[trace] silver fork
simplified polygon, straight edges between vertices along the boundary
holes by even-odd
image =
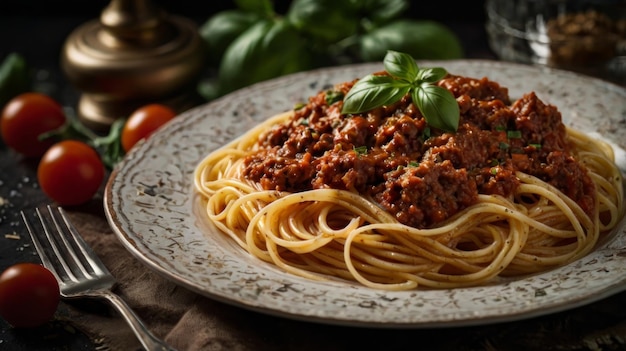
[[[36,209],[30,213],[21,212],[22,217],[34,245],[44,266],[53,272],[59,283],[62,298],[104,298],[112,304],[127,322],[143,346],[147,350],[175,350],[151,333],[140,319],[132,310],[127,303],[112,291],[116,283],[115,279],[94,252],[86,243],[65,214],[62,208],[47,206],[45,210]]]

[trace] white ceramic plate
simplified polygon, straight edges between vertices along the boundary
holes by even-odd
[[[626,229],[623,221],[611,240],[586,257],[567,266],[541,274],[481,287],[444,290],[393,292],[380,291],[345,282],[318,282],[296,277],[251,257],[204,220],[193,190],[193,172],[196,165],[206,154],[238,136],[265,118],[289,109],[326,87],[384,69],[381,64],[376,63],[332,68],[295,74],[254,85],[180,115],[146,142],[137,146],[111,175],[105,194],[105,208],[109,223],[124,246],[142,262],[176,283],[209,297],[249,309],[290,318],[342,325],[394,328],[442,327],[491,323],[531,317],[580,306],[622,291],[626,288]],[[618,164],[623,171],[626,166],[626,90],[604,82],[561,71],[499,62],[458,60],[454,61],[420,61],[420,67],[442,66],[452,73],[478,78],[487,77],[509,88],[510,96],[515,99],[526,92],[535,91],[541,99],[558,107],[566,124],[601,137],[615,145]]]

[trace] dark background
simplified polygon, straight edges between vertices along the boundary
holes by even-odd
[[[109,2],[104,0],[0,0],[0,61],[10,52],[20,52],[32,66],[38,67],[56,65],[61,48],[68,34],[85,21],[96,19]],[[467,50],[467,57],[480,57],[489,56],[483,27],[485,19],[483,0],[477,0],[459,2],[437,0],[425,2],[411,1],[406,17],[434,20],[444,23],[457,33]],[[170,14],[183,16],[194,20],[199,26],[213,14],[222,10],[236,7],[234,1],[154,0],[152,3],[160,7]],[[289,6],[290,0],[273,1],[277,12],[284,13]]]
[[[50,16],[69,16],[94,15],[107,5],[110,1],[100,0],[1,0],[0,9],[3,15]],[[412,1],[410,10],[411,16],[441,20],[466,21],[474,21],[485,16],[483,15],[484,0],[460,1]],[[192,0],[153,0],[152,4],[156,4],[168,11],[189,17],[196,17],[235,7],[234,1]],[[285,10],[291,1],[285,0],[277,0],[273,2],[278,10]]]

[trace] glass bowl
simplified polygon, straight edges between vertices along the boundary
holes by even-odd
[[[487,17],[486,29],[490,47],[500,59],[508,61],[538,64],[569,70],[598,77],[626,85],[626,0],[486,0],[485,4]]]

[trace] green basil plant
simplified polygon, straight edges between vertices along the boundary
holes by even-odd
[[[284,13],[278,13],[272,0],[235,0],[237,8],[221,11],[209,17],[200,28],[200,34],[208,46],[207,69],[212,73],[201,81],[198,91],[208,101],[254,83],[292,73],[328,66],[364,62],[382,61],[388,50],[404,52],[417,59],[454,59],[463,57],[462,47],[458,39],[450,29],[438,22],[405,18],[404,15],[411,4],[408,0],[292,0]]]

